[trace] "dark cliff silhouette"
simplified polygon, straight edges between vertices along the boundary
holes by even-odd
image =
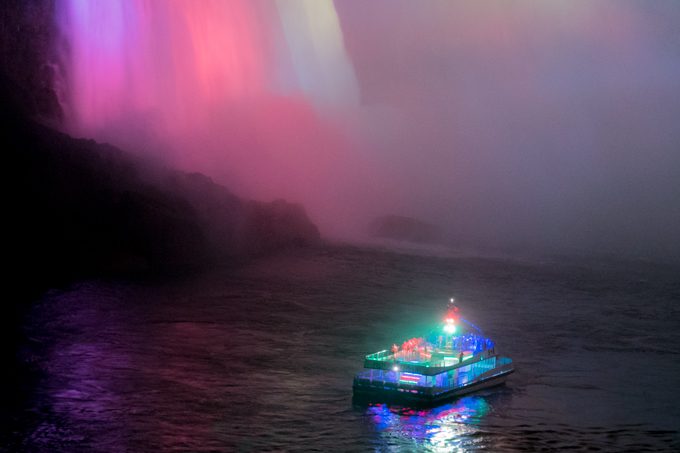
[[[280,200],[269,203],[242,200],[204,175],[180,172],[136,157],[109,145],[74,138],[24,118],[16,111],[4,109],[3,120],[6,131],[3,138],[3,148],[13,164],[9,167],[16,179],[13,186],[16,211],[6,219],[15,231],[11,237],[20,250],[15,262],[18,273],[33,279],[36,288],[77,278],[124,273],[158,273],[173,272],[275,251],[282,248],[313,244],[320,239],[319,231],[310,221],[301,206]],[[4,88],[12,84],[5,79]]]
[[[0,113],[4,132],[1,137],[8,173],[17,181],[11,184],[16,209],[8,216],[13,242],[20,250],[16,259],[18,274],[32,276],[31,288],[40,288],[75,278],[124,273],[172,272],[274,251],[283,248],[310,244],[319,240],[319,233],[301,206],[279,200],[269,203],[242,200],[204,175],[186,173],[166,168],[108,145],[71,137],[50,127],[59,124],[62,114],[55,82],[60,50],[60,39],[54,23],[55,5],[53,0],[9,0],[0,14],[0,96],[3,101]]]
[[[20,319],[32,302],[48,289],[62,286],[79,279],[118,276],[166,276],[270,253],[286,248],[310,245],[320,240],[319,231],[307,216],[302,206],[281,200],[268,203],[241,199],[204,175],[177,171],[128,153],[109,145],[72,137],[57,130],[62,114],[55,85],[54,60],[59,39],[53,25],[54,0],[8,0],[0,12],[0,148],[3,152],[7,203],[5,208],[6,248],[5,261],[10,270],[7,296],[0,304],[0,328],[11,338],[0,345],[0,359],[8,358],[9,370],[4,377],[12,380],[13,358],[22,341]]]

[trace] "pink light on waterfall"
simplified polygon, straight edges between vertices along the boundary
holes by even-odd
[[[314,215],[315,207],[329,209],[328,193],[339,191],[337,181],[347,165],[344,161],[349,142],[337,120],[343,108],[357,104],[358,90],[354,70],[345,49],[340,23],[332,0],[269,1],[257,0],[57,0],[60,27],[66,43],[65,68],[68,84],[66,115],[70,132],[138,151],[148,151],[185,170],[204,172],[242,195],[261,199],[284,198],[301,201]]]
[[[117,0],[62,0],[59,5],[61,27],[68,42],[71,120],[79,132],[97,135],[99,129],[134,117],[150,117],[174,129],[180,128],[211,104],[256,95],[265,91],[272,68],[264,29],[261,25],[267,14],[267,9],[254,7],[248,1],[184,0],[157,2],[146,0],[129,1]]]
[[[338,18],[332,0],[288,2],[266,2],[254,0],[182,0],[162,1],[140,0],[58,0],[59,24],[67,42],[70,118],[77,132],[98,136],[99,129],[134,118],[157,121],[170,130],[195,127],[213,107],[274,95],[301,95],[311,101],[356,99],[357,91],[353,69],[345,52]]]

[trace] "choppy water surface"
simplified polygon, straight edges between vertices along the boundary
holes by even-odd
[[[261,260],[237,269],[222,269],[188,279],[162,283],[85,282],[46,296],[34,309],[26,324],[27,344],[21,355],[37,370],[27,400],[12,409],[0,432],[5,449],[40,451],[144,451],[159,450],[222,451],[306,450],[378,451],[523,450],[568,448],[615,450],[680,450],[680,274],[671,267],[639,263],[534,263],[453,256],[425,256],[346,247],[331,247]],[[458,297],[465,315],[495,339],[499,350],[515,359],[517,370],[505,386],[464,397],[430,410],[380,405],[365,407],[352,405],[351,388],[353,374],[360,369],[363,356],[428,329],[439,317],[449,294]]]

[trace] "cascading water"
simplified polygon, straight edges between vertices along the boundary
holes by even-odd
[[[205,106],[264,92],[269,72],[265,37],[258,22],[264,20],[257,15],[264,13],[248,6],[246,2],[187,1],[165,2],[108,0],[104,1],[61,0],[59,21],[69,46],[68,67],[73,126],[81,133],[97,135],[112,122],[119,122],[132,115],[153,115],[167,127],[179,131]]]
[[[180,0],[168,1],[134,0],[57,0],[58,23],[67,44],[66,70],[68,82],[68,126],[72,133],[114,143],[132,149],[159,149],[176,164],[189,169],[207,172],[247,195],[266,198],[277,196],[299,197],[328,176],[324,173],[330,154],[337,157],[342,135],[324,115],[337,104],[356,101],[358,92],[352,66],[345,52],[339,21],[332,0],[276,1],[229,0]]]

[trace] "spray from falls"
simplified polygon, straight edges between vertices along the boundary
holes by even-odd
[[[492,246],[617,250],[665,251],[669,242],[678,251],[677,168],[678,67],[676,19],[680,11],[673,2],[615,2],[579,3],[557,0],[536,5],[532,2],[470,2],[462,6],[451,2],[291,0],[56,0],[66,56],[67,114],[70,132],[161,157],[182,169],[203,172],[245,196],[262,199],[285,198],[303,203],[324,233],[344,220],[361,230],[377,215],[400,214],[443,226],[452,240]]]
[[[339,22],[332,0],[276,1],[177,0],[160,2],[147,0],[58,0],[58,23],[67,44],[66,72],[68,76],[68,124],[72,133],[104,141],[135,150],[149,150],[186,169],[205,172],[248,196],[259,198],[287,197],[314,204],[308,195],[329,180],[329,168],[337,166],[345,138],[328,115],[330,105],[357,102],[358,91],[353,69],[345,51]]]
[[[344,50],[339,22],[332,1],[267,2],[239,0],[226,2],[220,0],[156,2],[145,0],[124,1],[59,0],[59,24],[68,42],[68,71],[70,75],[72,119],[75,126],[90,134],[104,124],[130,112],[153,112],[161,114],[165,121],[188,120],[207,107],[278,94],[302,94],[312,102],[328,99],[356,99],[357,90],[352,67]]]

